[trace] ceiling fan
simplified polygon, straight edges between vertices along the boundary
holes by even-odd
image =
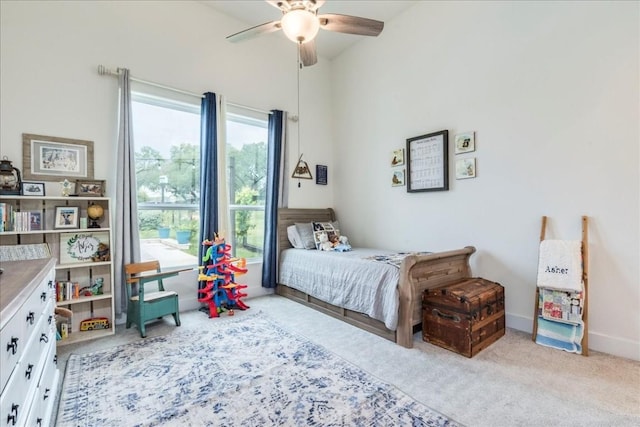
[[[298,44],[302,65],[311,66],[317,62],[316,48],[314,39],[320,28],[331,31],[357,35],[378,36],[384,28],[384,22],[366,18],[337,14],[330,14],[318,15],[318,9],[326,2],[322,0],[265,0],[271,5],[281,10],[283,15],[281,20],[273,21],[258,25],[228,36],[227,40],[234,42],[240,42],[264,34],[273,32],[282,29],[287,37]]]

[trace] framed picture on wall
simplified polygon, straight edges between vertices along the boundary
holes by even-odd
[[[405,184],[405,170],[403,169],[392,170],[392,179],[391,177],[392,186],[396,187],[399,186],[404,186]]]
[[[78,178],[93,179],[94,170],[93,153],[93,141],[89,141],[30,134],[23,134],[23,178],[56,181],[62,178]]]
[[[456,179],[462,179],[475,178],[476,174],[476,158],[465,158],[456,160]]]
[[[400,149],[395,150],[392,152],[391,159],[391,165],[392,167],[404,165],[405,161],[404,152],[404,148],[400,148]]]
[[[326,165],[316,165],[316,184],[321,185],[327,185],[328,181],[328,169]]]
[[[458,154],[475,151],[475,139],[474,132],[463,132],[465,133],[456,134],[455,139],[455,154]]]
[[[448,190],[448,130],[443,130],[436,132],[427,134],[407,139],[406,153],[407,157],[407,192],[444,191]]]

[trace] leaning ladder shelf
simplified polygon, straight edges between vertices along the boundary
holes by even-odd
[[[583,295],[583,309],[582,313],[583,327],[583,336],[581,342],[583,356],[588,356],[588,270],[588,261],[589,257],[588,250],[588,216],[582,216],[582,243],[581,247],[582,255],[582,279],[584,288]],[[532,340],[536,342],[538,327],[539,302],[540,288],[536,286]],[[543,216],[542,220],[540,236],[540,243],[546,238],[547,216]]]

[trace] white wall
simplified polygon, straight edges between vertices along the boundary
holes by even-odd
[[[541,215],[550,216],[547,238],[580,239],[581,214],[590,216],[590,348],[640,360],[639,188],[639,7],[637,2],[419,2],[387,25],[379,38],[365,41],[332,62],[336,165],[336,208],[343,230],[356,245],[418,250],[441,250],[473,245],[479,250],[472,262],[474,274],[501,282],[506,287],[507,326],[531,331]],[[477,151],[463,157],[477,157],[477,178],[455,181],[453,143],[449,146],[450,188],[448,192],[406,193],[406,188],[390,187],[390,151],[405,146],[405,139],[448,128],[452,143],[455,132],[475,131]]]
[[[113,190],[115,182],[115,151],[117,136],[117,78],[97,75],[97,65],[102,64],[113,69],[120,67],[129,68],[133,76],[195,93],[212,91],[226,96],[228,101],[264,110],[281,109],[297,116],[297,48],[281,34],[272,34],[238,44],[227,43],[226,36],[245,28],[246,24],[235,21],[198,2],[175,1],[81,2],[76,1],[24,2],[2,1],[0,5],[0,114],[2,125],[0,131],[0,156],[7,156],[17,168],[22,168],[22,132],[95,141],[95,179],[108,179],[107,191]],[[299,146],[315,175],[315,163],[331,165],[333,155],[326,130],[330,111],[327,61],[320,61],[319,65],[301,71],[301,135],[305,142]],[[291,204],[301,206],[317,203],[320,207],[331,204],[333,183],[330,175],[329,186],[320,186],[304,180],[300,189],[291,179]],[[182,276],[181,309],[196,307],[195,274]],[[248,294],[255,297],[265,292],[260,283],[261,264],[251,264],[249,274],[242,277],[249,286]],[[290,157],[297,159],[298,147],[296,123],[290,122]],[[59,190],[57,184],[50,184],[46,190]]]

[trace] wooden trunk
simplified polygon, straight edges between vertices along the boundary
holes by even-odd
[[[505,334],[504,288],[500,284],[481,278],[469,278],[453,284],[425,290],[422,297],[423,313],[423,340],[463,355],[467,357],[472,357]]]

